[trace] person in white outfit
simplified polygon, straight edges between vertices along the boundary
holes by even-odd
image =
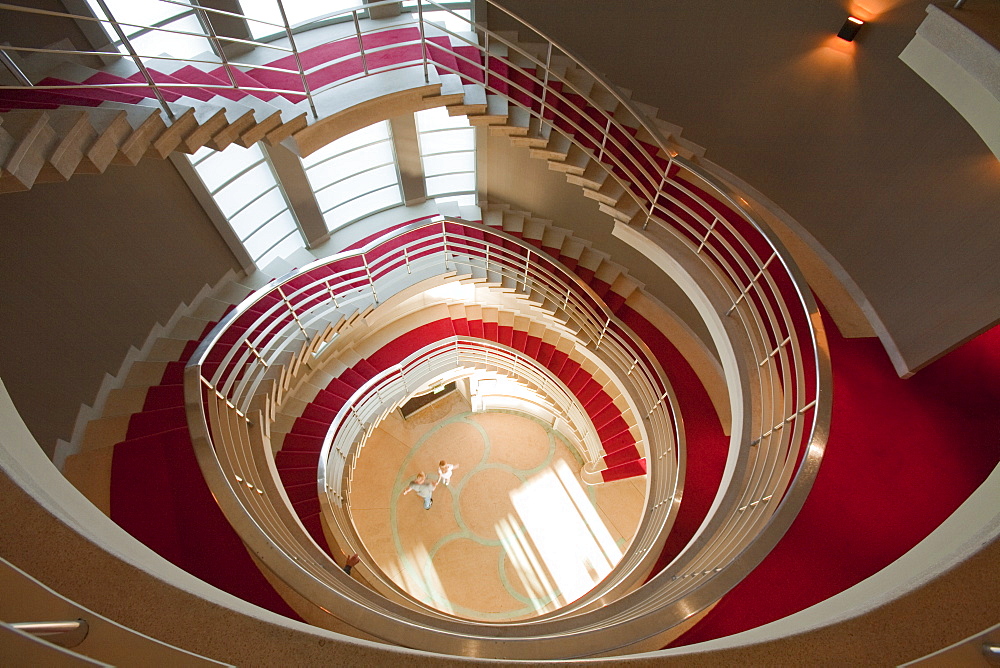
[[[448,486],[453,473],[454,469],[458,468],[458,464],[452,464],[448,463],[444,460],[440,460],[438,471],[439,477],[439,481]]]

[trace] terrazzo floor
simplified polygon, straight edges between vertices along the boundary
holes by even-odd
[[[522,414],[503,412],[471,413],[469,403],[458,393],[452,393],[405,420],[394,413],[375,430],[359,457],[349,495],[349,506],[357,531],[375,562],[394,582],[413,597],[441,611],[477,621],[515,621],[557,609],[583,595],[616,565],[639,524],[646,492],[645,476],[592,487],[580,482],[581,458],[560,434],[546,424]],[[434,505],[427,511],[418,495],[401,495],[416,474],[424,471],[430,481],[437,480],[437,464],[442,459],[458,465],[448,486],[440,483],[433,494]]]

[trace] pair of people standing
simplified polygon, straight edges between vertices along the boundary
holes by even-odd
[[[458,468],[458,464],[451,464],[441,459],[438,469],[438,480],[432,483],[428,481],[425,474],[421,472],[408,484],[407,488],[403,491],[403,495],[413,492],[422,498],[424,502],[424,509],[429,510],[433,503],[432,495],[438,484],[443,482],[447,486],[449,485],[454,469]]]

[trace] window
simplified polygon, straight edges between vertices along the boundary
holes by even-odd
[[[361,0],[329,0],[319,3],[314,0],[284,0],[283,5],[290,27],[315,19],[319,19],[339,11],[352,8],[362,4]],[[245,16],[267,22],[271,24],[284,25],[276,0],[240,0],[240,5]],[[255,39],[284,34],[284,29],[251,20],[247,22]]]
[[[470,2],[436,2],[435,6],[424,1],[422,13],[425,21],[439,25],[451,32],[468,32],[473,30],[469,23],[471,17]],[[417,0],[404,0],[403,5],[404,10],[412,12],[414,19],[418,13]],[[451,12],[438,9],[436,5],[447,7]]]
[[[450,117],[445,107],[420,111],[415,114],[421,157],[424,171],[427,196],[434,198],[468,193],[471,200],[475,199],[471,194],[476,192],[476,174],[475,131],[465,116]]]
[[[202,147],[190,159],[196,171],[257,266],[262,268],[275,259],[284,257],[305,245],[295,218],[271,167],[258,144],[248,148],[232,145],[221,152]]]
[[[391,141],[389,123],[383,121],[344,136],[302,160],[329,231],[334,231],[364,216],[401,204],[402,194]]]
[[[137,54],[146,58],[153,58],[164,53],[180,58],[193,57],[213,50],[200,19],[195,10],[178,3],[147,0],[104,0],[113,17],[107,16],[95,0],[87,0],[96,18],[114,20],[124,24],[121,28]],[[105,23],[104,27],[121,53],[128,52],[112,25]]]

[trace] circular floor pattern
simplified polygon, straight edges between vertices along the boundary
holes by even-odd
[[[613,483],[614,491],[582,485],[578,475],[582,461],[560,433],[532,417],[503,411],[473,414],[460,399],[452,399],[418,422],[392,417],[373,434],[358,460],[349,501],[350,513],[366,548],[385,573],[413,597],[441,611],[479,621],[514,621],[556,609],[584,594],[617,563],[643,509],[645,479]],[[402,495],[410,480],[422,470],[430,480],[437,480],[437,462],[442,459],[458,465],[449,486],[441,484],[434,490],[432,507],[426,511],[416,494]]]

